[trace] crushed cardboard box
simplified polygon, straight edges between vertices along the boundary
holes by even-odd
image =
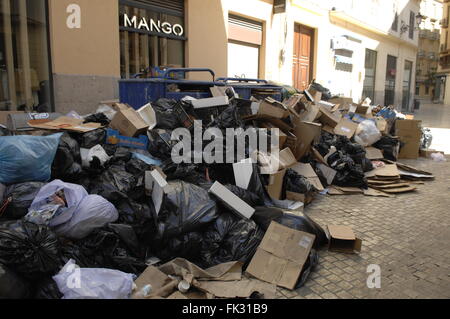
[[[328,225],[329,239],[329,250],[331,251],[347,253],[360,253],[362,246],[362,240],[356,237],[351,227],[346,226],[332,225]]]

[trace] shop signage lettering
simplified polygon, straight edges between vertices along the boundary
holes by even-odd
[[[162,22],[159,20],[149,19],[143,18],[139,18],[136,16],[131,16],[131,17],[124,13],[123,23],[124,27],[130,27],[135,29],[144,30],[155,32],[162,33],[169,35],[184,36],[184,28],[179,24],[172,24],[168,22]]]

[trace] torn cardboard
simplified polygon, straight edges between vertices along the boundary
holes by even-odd
[[[299,160],[304,156],[308,154],[311,148],[313,142],[320,137],[321,133],[322,125],[317,123],[308,122],[304,122],[295,118],[292,118],[294,127],[293,132],[297,139],[297,146],[294,155],[297,160]]]
[[[258,114],[260,115],[264,115],[275,118],[280,119],[281,119],[285,118],[289,116],[289,110],[281,103],[271,98],[267,98],[263,101],[262,101],[259,107]]]
[[[302,271],[304,265],[309,255],[315,239],[315,235],[295,230],[279,224],[273,221],[267,231],[262,241],[250,263],[247,269],[247,273],[259,279],[291,290],[295,288]]]
[[[266,186],[267,191],[272,199],[280,200],[282,196],[283,183],[285,174],[286,174],[286,170],[285,169],[270,175],[269,180],[269,185]]]

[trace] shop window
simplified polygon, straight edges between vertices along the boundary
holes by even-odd
[[[47,30],[47,9],[45,0],[2,0],[0,8],[0,75],[1,79],[0,90],[0,110],[22,110],[51,111],[51,94],[50,69]]]
[[[129,78],[141,73],[150,74],[155,74],[155,67],[159,68],[170,67],[184,67],[185,55],[185,49],[184,2],[180,0],[161,1],[155,0],[128,1],[122,0],[120,3],[120,12],[119,16],[121,57],[121,78]]]
[[[259,69],[260,53],[263,36],[263,27],[262,23],[232,15],[229,15],[229,30],[228,53],[228,76],[234,78],[251,78],[255,79],[259,77],[260,70]]]

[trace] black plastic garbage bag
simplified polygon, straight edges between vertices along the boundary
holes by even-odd
[[[255,212],[252,217],[252,218],[263,231],[267,231],[269,227],[271,222],[278,219],[282,217],[284,213],[281,209],[275,207],[257,206],[259,207],[255,207]]]
[[[59,269],[60,246],[56,234],[48,227],[27,222],[20,221],[5,228],[0,225],[0,263],[1,263],[27,278],[39,277],[45,274],[55,274]]]
[[[126,171],[125,167],[120,165],[115,164],[110,166],[107,170],[102,173],[98,179],[97,183],[98,182],[102,184],[108,184],[113,186],[118,191],[126,194],[132,190],[136,187],[138,181],[136,177]]]
[[[287,169],[285,177],[284,179],[285,187],[286,191],[293,192],[301,194],[307,194],[313,192],[315,189],[313,185],[303,176],[298,174],[298,173],[291,169]]]
[[[0,136],[9,136],[13,135],[11,133],[8,129],[1,126],[0,127]]]
[[[177,164],[173,163],[171,158],[163,163],[162,170],[167,175],[167,181],[180,180],[197,185],[203,183],[207,183],[206,176],[206,169],[202,173],[200,170],[202,166],[193,164],[184,164],[186,163]]]
[[[236,128],[245,126],[239,115],[238,108],[234,106],[230,106],[224,110],[220,115],[216,117],[214,121],[208,126],[213,127],[218,127],[219,129]]]
[[[6,188],[4,196],[5,200],[9,200],[9,201],[4,212],[1,216],[2,218],[11,219],[19,219],[25,216],[28,212],[29,207],[41,188],[46,183],[38,182],[29,182],[25,183],[15,184]]]
[[[84,123],[99,123],[103,126],[107,126],[109,125],[111,121],[108,118],[104,113],[96,113],[89,116],[84,119]]]
[[[322,86],[321,84],[317,83],[314,81],[311,85],[311,87],[317,91],[321,92],[322,94],[322,98],[320,98],[324,101],[327,101],[331,99],[333,97],[329,89]]]
[[[0,299],[25,299],[31,297],[31,288],[30,284],[10,269],[0,263]]]
[[[400,144],[399,138],[395,138],[391,136],[382,136],[380,140],[374,144],[373,143],[373,147],[374,147],[381,150],[383,154],[384,158],[393,161],[397,161],[398,152],[398,148]]]
[[[149,143],[148,146],[148,152],[153,156],[157,158],[165,160],[171,158],[172,147],[175,145],[171,140],[172,135],[172,131],[168,130],[158,129],[153,129],[148,132]]]
[[[110,161],[111,163],[115,163],[116,164],[121,165],[130,161],[132,157],[132,153],[130,149],[129,148],[119,147],[118,147],[112,155],[112,159]]]
[[[154,249],[158,258],[160,258],[163,263],[172,260],[176,258],[184,258],[194,262],[199,260],[201,253],[202,246],[204,241],[203,234],[198,232],[191,232],[181,236],[175,237],[163,242],[157,243],[157,245]]]
[[[171,182],[169,184],[172,190],[164,199],[161,209],[158,216],[158,233],[159,237],[164,239],[179,236],[191,232],[197,231],[215,220],[218,216],[215,201],[209,195],[208,191],[196,185],[183,182]]]
[[[248,190],[240,188],[240,187],[233,185],[226,185],[227,188],[233,193],[249,205],[253,207],[255,206],[259,206],[264,205],[264,201],[257,195]]]
[[[177,128],[182,127],[182,125],[179,120],[174,110],[174,109],[178,102],[176,100],[164,99],[160,99],[152,104],[154,110],[156,115],[156,119],[157,123],[156,128],[172,130]]]
[[[222,263],[234,261],[240,261],[247,265],[251,260],[264,236],[264,233],[253,220],[247,220],[236,217],[232,214],[224,213],[203,233],[203,245],[201,254],[202,258],[201,262],[204,267],[211,267]]]
[[[60,291],[55,281],[51,278],[47,278],[43,280],[42,280],[35,285],[35,292],[34,299],[42,300],[44,299],[53,300],[62,299],[63,295]]]
[[[303,287],[312,271],[314,271],[315,267],[318,265],[319,261],[319,256],[316,250],[315,249],[311,249],[310,253],[302,269],[302,271],[299,279],[296,285],[296,289]]]
[[[101,145],[105,142],[106,136],[106,129],[98,129],[82,134],[80,144],[82,148],[90,149],[95,146],[97,145]]]
[[[336,175],[333,181],[334,185],[346,187],[358,187],[367,188],[367,180],[361,165],[355,163],[353,159],[349,156],[339,151],[332,154],[328,159],[328,163],[331,168],[337,171]]]
[[[64,181],[72,182],[76,181],[79,175],[82,172],[80,152],[80,148],[78,143],[75,139],[71,138],[68,133],[64,133],[64,134],[60,139],[59,145],[52,165],[52,179],[60,179]]]
[[[106,227],[96,230],[87,237],[83,239],[67,245],[62,248],[62,255],[61,262],[66,262],[70,259],[74,259],[80,267],[91,268],[101,268],[116,269],[124,272],[138,274],[142,273],[147,267],[144,260],[145,255],[142,248],[132,227],[128,225],[111,224]]]

